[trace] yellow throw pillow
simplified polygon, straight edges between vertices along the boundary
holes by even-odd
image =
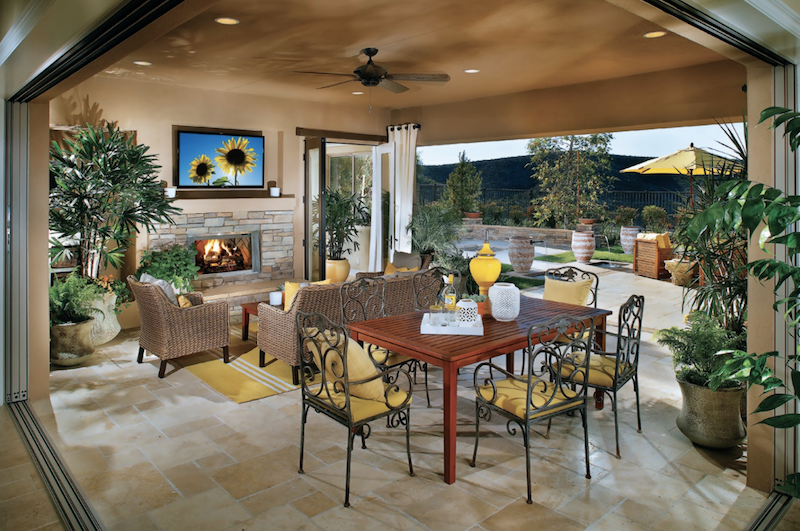
[[[347,358],[348,376],[350,382],[360,381],[377,375],[378,371],[367,353],[356,341],[348,340],[346,352],[344,354]],[[341,380],[341,365],[335,368],[334,363],[339,362],[339,356],[331,349],[331,345],[320,335],[316,335],[315,341],[307,343],[318,367],[322,365],[321,355],[325,353],[325,363],[326,381],[330,384],[337,380]],[[369,382],[350,386],[350,395],[365,399],[384,402],[384,385],[379,377]],[[331,332],[324,332],[330,341],[334,339]],[[334,346],[338,351],[342,348],[340,343]],[[313,337],[316,330],[312,329],[308,333]]]
[[[325,280],[311,283],[307,282],[303,282],[297,283],[288,281],[284,283],[285,299],[285,304],[284,309],[287,310],[291,307],[294,300],[299,289],[311,285],[326,285],[331,283],[330,278]]]
[[[182,295],[178,295],[177,298],[180,307],[183,308],[188,308],[193,306],[190,300],[186,297]]]
[[[587,306],[591,291],[592,279],[588,279],[574,282],[563,281],[545,277],[545,286],[543,298],[547,300],[582,306]]]
[[[408,271],[408,269],[404,267],[399,267],[401,268],[396,267],[393,263],[388,263],[385,269],[384,274],[385,275],[389,275],[393,274],[397,272],[404,272]]]

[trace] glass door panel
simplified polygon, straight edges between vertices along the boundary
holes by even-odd
[[[323,280],[325,271],[323,266],[325,245],[324,237],[324,201],[320,200],[325,188],[325,168],[321,161],[325,160],[324,148],[325,138],[310,137],[305,140],[306,193],[305,197],[306,215],[305,248],[305,277],[312,281]]]

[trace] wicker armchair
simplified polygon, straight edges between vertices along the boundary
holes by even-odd
[[[145,350],[161,359],[158,378],[164,378],[168,360],[219,347],[223,349],[225,363],[229,363],[229,353],[228,349],[230,341],[229,308],[227,301],[204,303],[202,294],[197,292],[184,294],[194,306],[187,308],[181,308],[171,303],[161,289],[154,285],[138,282],[132,275],[126,278],[138,304],[141,323],[141,331],[139,340],[138,363],[142,363]]]

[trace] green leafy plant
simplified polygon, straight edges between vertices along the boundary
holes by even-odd
[[[480,205],[483,215],[483,225],[503,225],[505,221],[503,207],[495,201],[493,201]]]
[[[608,240],[608,244],[612,246],[616,244],[619,237],[619,229],[614,223],[610,222],[604,222],[599,225],[600,233],[605,236]]]
[[[103,288],[89,278],[80,276],[73,272],[68,275],[63,279],[56,279],[49,289],[49,302],[50,324],[54,325],[83,322],[93,317],[99,310],[91,307],[92,302],[102,296]]]
[[[641,218],[646,230],[659,233],[664,232],[670,227],[670,220],[668,214],[664,208],[654,205],[647,205],[642,210]]]
[[[742,348],[747,344],[744,336],[735,334],[722,328],[715,319],[701,312],[696,311],[690,313],[687,317],[688,328],[673,327],[659,331],[656,338],[658,343],[667,347],[673,352],[673,364],[677,379],[701,386],[710,387],[712,376],[725,360],[717,356],[717,352]],[[733,377],[720,382],[721,387],[735,387],[740,385]]]
[[[797,332],[800,319],[800,266],[796,265],[796,258],[800,251],[800,233],[794,231],[795,224],[800,220],[800,195],[784,195],[780,190],[758,183],[733,179],[719,184],[715,192],[715,201],[692,218],[685,228],[688,238],[730,233],[744,230],[749,239],[756,238],[760,248],[772,256],[747,263],[747,270],[757,281],[772,283],[774,292],[778,297],[772,308],[783,316],[793,340],[788,343],[797,345]],[[759,354],[738,350],[728,355],[712,378],[712,387],[731,377],[750,386],[757,385],[763,387],[762,398],[754,412],[772,412],[786,405],[800,400],[800,372],[797,368],[800,351],[782,354],[774,351]],[[759,124],[772,118],[772,129],[785,124],[784,136],[788,136],[791,149],[795,151],[800,143],[800,113],[781,107],[771,107],[762,111]],[[800,424],[800,414],[783,412],[763,419],[759,422],[780,429],[792,429]],[[779,481],[776,490],[800,497],[800,473],[788,474],[786,481]],[[777,376],[772,366],[774,358],[777,365],[781,360],[790,376],[788,383]]]
[[[461,152],[459,156],[459,161],[456,165],[454,170],[449,175],[445,185],[444,197],[446,202],[448,203],[461,215],[467,212],[476,212],[478,207],[478,199],[481,193],[482,183],[481,173],[475,167],[466,157],[465,152]]]
[[[357,239],[359,226],[367,225],[370,221],[370,213],[361,197],[356,194],[349,194],[336,190],[328,190],[325,194],[325,222],[328,260],[342,260],[345,254],[358,250],[359,246]]]
[[[51,238],[51,263],[67,260],[75,253],[78,271],[82,276],[97,278],[102,267],[120,268],[131,236],[138,232],[137,224],[150,231],[156,223],[172,222],[170,215],[180,212],[164,194],[158,178],[159,166],[155,164],[156,155],[147,154],[149,147],[135,144],[132,136],[109,124],[106,128],[88,126],[77,131],[73,140],[64,140],[65,148],[54,142],[51,148],[50,172],[55,176],[56,187],[50,192],[50,230],[60,234],[60,238]],[[62,242],[77,239],[78,245],[74,251]]]
[[[158,249],[145,251],[135,274],[137,280],[144,273],[171,283],[181,292],[194,291],[190,282],[198,277],[199,268],[195,263],[196,250],[178,245]]]
[[[102,289],[104,293],[111,293],[117,295],[117,303],[114,309],[115,314],[121,313],[120,305],[124,303],[128,306],[131,295],[126,282],[116,279],[110,275],[103,275],[95,279],[92,281]]]
[[[486,295],[478,294],[469,294],[465,292],[466,293],[462,293],[461,299],[469,299],[475,301],[476,303],[485,302],[489,299]]]
[[[624,206],[620,206],[615,210],[614,215],[614,221],[616,225],[620,227],[627,226],[632,226],[636,217],[638,214],[638,209],[632,207]]]
[[[425,205],[415,204],[413,214],[407,229],[411,234],[412,252],[427,254],[434,253],[438,254],[457,253],[456,243],[459,239],[459,230],[462,224],[460,215],[447,205],[440,203],[430,203]]]

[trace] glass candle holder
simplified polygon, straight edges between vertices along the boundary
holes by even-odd
[[[442,326],[445,324],[444,311],[443,306],[438,304],[430,306],[429,310],[430,318],[430,322],[432,326]]]

